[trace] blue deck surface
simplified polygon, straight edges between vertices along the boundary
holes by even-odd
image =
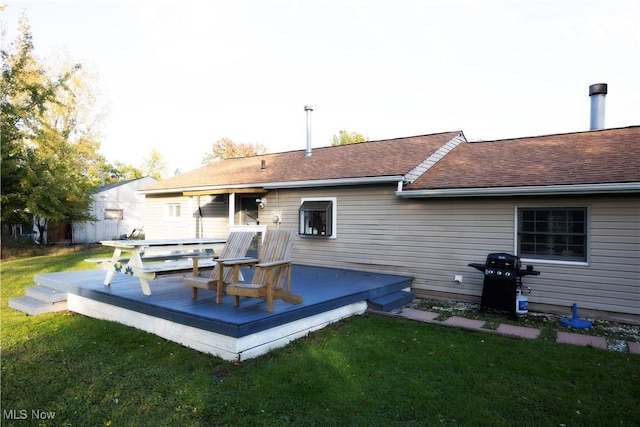
[[[103,285],[105,270],[86,270],[39,274],[35,276],[36,283],[83,297],[186,325],[236,338],[245,336],[354,303],[374,299],[410,287],[413,277],[342,269],[297,265],[292,267],[292,292],[302,295],[303,303],[294,306],[281,300],[275,300],[273,313],[266,312],[266,301],[253,298],[241,298],[240,307],[234,307],[232,296],[224,295],[222,304],[215,304],[215,292],[200,289],[196,300],[191,298],[191,288],[184,285],[181,278],[187,274],[162,276],[150,282],[152,296],[143,295],[138,279],[134,277],[116,274],[108,287]],[[246,280],[250,280],[254,271],[248,268],[241,271]]]

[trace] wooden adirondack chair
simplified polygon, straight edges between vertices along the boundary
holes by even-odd
[[[203,277],[193,276],[184,278],[184,284],[193,288],[192,293],[192,298],[196,299],[198,288],[212,290],[216,292],[216,303],[221,303],[225,283],[226,284],[239,281],[239,273],[230,269],[225,269],[221,266],[221,262],[225,261],[241,259],[247,260],[246,255],[255,234],[255,232],[237,231],[230,233],[226,242],[217,259],[213,269],[209,277]]]
[[[265,235],[263,246],[260,252],[258,260],[250,260],[224,261],[220,264],[225,267],[232,267],[233,275],[237,275],[241,265],[255,265],[255,272],[251,283],[239,283],[233,282],[226,287],[226,293],[235,296],[235,306],[239,306],[239,296],[267,299],[267,312],[273,312],[273,299],[281,299],[292,304],[298,304],[302,302],[302,296],[291,293],[291,260],[293,241],[292,233],[286,230],[268,230]]]

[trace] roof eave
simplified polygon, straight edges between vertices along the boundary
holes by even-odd
[[[440,198],[463,197],[485,197],[508,196],[544,196],[602,194],[640,193],[640,182],[630,182],[628,183],[612,183],[590,184],[560,185],[538,186],[498,187],[466,188],[434,189],[397,191],[395,195],[405,198]]]

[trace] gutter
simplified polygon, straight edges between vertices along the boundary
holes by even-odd
[[[414,190],[402,191],[403,190],[396,191],[396,196],[404,198],[437,198],[460,197],[484,197],[507,196],[546,196],[599,194],[603,193],[610,194],[640,193],[640,182],[632,182],[630,183],[613,183],[591,184],[561,185],[537,186],[499,187],[463,188]]]

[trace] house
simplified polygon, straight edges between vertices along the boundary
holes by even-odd
[[[71,237],[73,243],[94,243],[104,240],[118,239],[129,234],[135,229],[143,229],[145,214],[145,196],[137,192],[142,188],[147,187],[159,181],[149,176],[137,179],[107,184],[96,189],[91,208],[91,214],[97,221],[73,222],[71,226]]]
[[[297,230],[294,263],[401,274],[415,277],[411,288],[417,296],[479,301],[484,275],[467,264],[484,261],[488,253],[505,252],[520,255],[523,263],[533,265],[542,274],[525,278],[525,285],[532,289],[529,299],[531,309],[568,313],[573,302],[592,315],[606,313],[611,317],[640,320],[640,126],[484,142],[469,142],[460,131],[271,154],[220,161],[142,189],[146,197],[145,233],[151,238],[190,237],[226,235],[230,225],[290,229]]]

